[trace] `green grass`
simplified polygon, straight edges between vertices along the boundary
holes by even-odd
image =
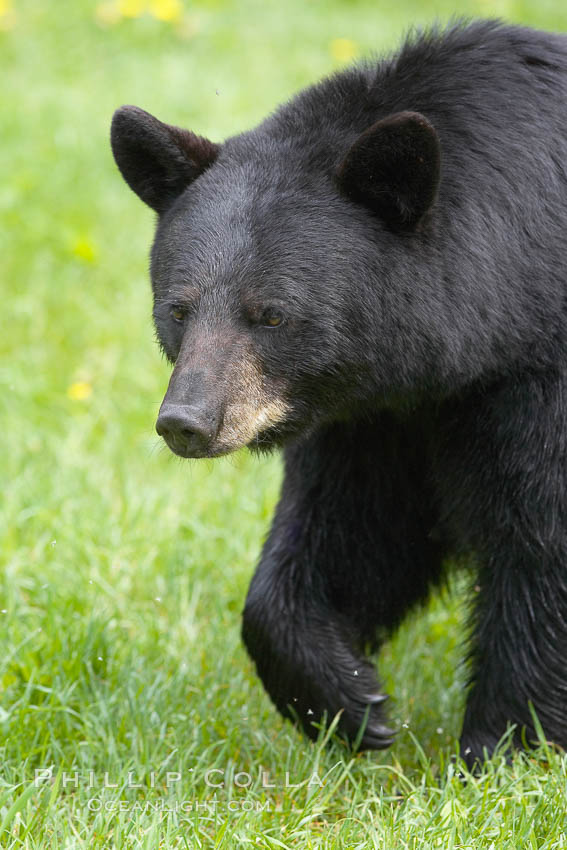
[[[216,139],[250,126],[294,90],[337,67],[332,40],[349,38],[362,54],[393,47],[407,26],[449,16],[458,7],[451,2],[379,4],[370,0],[289,0],[285,3],[215,1],[188,3],[181,23],[160,22],[149,15],[102,24],[94,0],[21,1],[8,14],[0,0],[1,141],[0,242],[3,314],[0,369],[2,503],[0,831],[1,848],[331,848],[566,848],[566,759],[544,748],[507,766],[496,757],[480,778],[456,778],[453,761],[462,713],[462,602],[458,585],[408,622],[384,652],[380,667],[394,697],[392,711],[402,731],[390,753],[351,756],[342,746],[309,743],[279,718],[266,697],[239,640],[240,615],[247,586],[277,497],[281,474],[278,458],[256,460],[244,454],[214,463],[181,463],[160,448],[152,426],[169,374],[153,343],[146,267],[153,217],[122,184],[111,159],[107,137],[112,109],[128,101]],[[567,29],[567,7],[559,2],[472,2],[458,3],[459,13],[499,15],[549,28]],[[35,786],[35,771],[51,769],[53,780]]]

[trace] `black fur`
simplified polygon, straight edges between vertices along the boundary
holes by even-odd
[[[187,170],[167,130],[156,131],[151,118],[129,113],[126,130],[118,112],[112,146],[128,183],[161,214],[152,255],[156,326],[161,343],[181,375],[204,367],[198,381],[176,382],[177,401],[197,393],[221,411],[231,390],[227,372],[245,350],[260,365],[264,383],[289,403],[285,419],[254,436],[253,448],[285,444],[285,477],[281,498],[244,610],[243,638],[271,697],[282,713],[296,717],[311,736],[314,722],[342,710],[340,728],[352,740],[367,719],[361,746],[380,748],[390,743],[379,683],[366,656],[442,578],[444,564],[469,555],[477,570],[470,658],[471,678],[461,748],[470,764],[484,757],[511,723],[517,724],[515,742],[534,740],[531,701],[549,739],[567,746],[567,38],[486,21],[411,37],[392,59],[347,70],[301,93],[257,127],[200,156],[198,174]],[[278,328],[266,328],[252,318],[275,305],[284,320]]]
[[[337,171],[337,182],[347,196],[366,205],[394,229],[414,229],[433,204],[438,187],[440,166],[440,149],[437,134],[425,118],[417,113],[402,112],[376,122],[356,140]]]
[[[113,153],[125,180],[143,201],[160,213],[164,211],[176,197],[214,161],[218,149],[216,145],[186,130],[162,123],[158,119],[135,106],[124,106],[113,115],[111,138]]]

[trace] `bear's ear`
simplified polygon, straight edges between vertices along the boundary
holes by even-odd
[[[115,160],[127,184],[147,204],[159,213],[163,212],[188,185],[215,161],[219,149],[217,145],[186,130],[163,123],[145,111],[134,106],[123,106],[114,113],[111,129],[111,145]]]
[[[378,121],[359,136],[340,165],[336,175],[341,191],[350,198],[367,206],[380,216],[392,230],[414,230],[434,202],[440,178],[440,145],[436,131],[423,115],[413,112],[400,112]]]

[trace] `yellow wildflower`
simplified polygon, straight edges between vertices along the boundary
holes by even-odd
[[[341,63],[345,63],[350,61],[359,53],[359,47],[357,43],[350,39],[346,38],[335,38],[330,42],[329,47],[330,52],[334,60]]]
[[[15,23],[16,17],[13,5],[12,0],[0,0],[0,30],[9,30]]]
[[[82,401],[88,399],[92,394],[92,388],[91,384],[85,381],[79,381],[71,384],[67,390],[67,395],[71,400],[78,401]]]
[[[87,237],[79,237],[74,243],[72,247],[72,253],[77,257],[87,263],[94,263],[97,255],[96,248],[92,241]]]
[[[149,10],[151,15],[157,19],[166,22],[177,22],[182,18],[183,10],[183,6],[180,0],[149,0]]]

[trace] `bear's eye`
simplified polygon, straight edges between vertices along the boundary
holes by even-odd
[[[267,308],[263,313],[261,317],[260,322],[263,326],[273,328],[280,326],[284,320],[282,313],[275,309],[271,308]]]
[[[174,321],[181,323],[186,319],[187,313],[186,309],[178,305],[173,305],[170,309],[170,314]]]

